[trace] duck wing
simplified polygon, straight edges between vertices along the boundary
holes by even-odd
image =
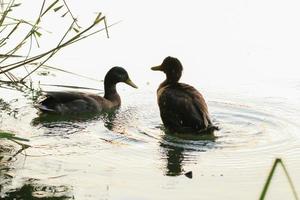
[[[187,84],[179,83],[181,90],[185,91],[190,97],[192,99],[193,105],[200,115],[202,116],[203,122],[206,128],[209,125],[211,125],[211,121],[209,115],[208,108],[204,98],[200,92],[193,87]]]
[[[46,92],[44,100],[41,101],[37,107],[43,112],[54,113],[64,114],[68,114],[88,112],[95,112],[100,111],[102,110],[101,103],[102,105],[104,100],[102,97],[91,94],[78,92],[70,92],[66,91],[62,92],[60,91],[56,92]]]
[[[161,113],[161,117],[165,125],[168,129],[177,131],[182,132],[193,132],[201,130],[207,128],[211,123],[208,112],[208,108],[202,95],[193,87],[189,85],[181,83],[177,83],[179,84],[166,86],[158,90],[158,101]]]

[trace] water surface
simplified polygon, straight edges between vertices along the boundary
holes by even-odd
[[[297,58],[280,53],[281,49],[271,45],[272,41],[266,35],[251,37],[244,41],[250,33],[243,23],[247,23],[254,27],[253,23],[267,19],[259,12],[261,19],[251,19],[249,12],[256,9],[251,5],[241,5],[231,1],[229,7],[223,4],[216,6],[209,3],[200,3],[207,9],[218,15],[213,15],[200,6],[202,12],[196,10],[196,2],[184,3],[174,3],[174,10],[168,10],[170,15],[164,15],[164,10],[170,7],[167,3],[159,4],[155,1],[143,4],[130,0],[126,11],[120,11],[120,8],[104,1],[103,5],[109,12],[108,17],[123,19],[123,23],[111,29],[111,39],[106,39],[101,35],[68,49],[53,60],[51,64],[62,66],[66,69],[101,80],[110,67],[120,65],[126,68],[132,80],[139,86],[138,91],[121,83],[117,86],[122,99],[122,107],[115,112],[86,119],[44,122],[39,119],[30,91],[20,92],[1,87],[1,116],[0,126],[2,130],[9,130],[29,139],[31,147],[11,161],[1,164],[1,197],[14,197],[19,194],[32,194],[36,197],[50,197],[84,199],[252,199],[258,198],[274,159],[280,157],[285,163],[299,193],[300,183],[300,175],[298,169],[300,165],[300,126],[298,122],[300,107],[300,82],[296,75]],[[149,71],[151,66],[159,64],[168,55],[177,56],[185,66],[182,81],[195,86],[205,97],[213,120],[221,129],[215,133],[215,138],[169,135],[165,134],[156,101],[156,89],[164,77],[161,73]],[[34,75],[33,79],[44,84],[58,84],[98,88],[99,95],[103,95],[103,83],[89,80],[51,70],[48,76]],[[291,190],[281,168],[276,173],[267,197],[271,199],[293,199]],[[294,59],[295,63],[288,62],[284,66],[279,55]],[[65,88],[42,86],[42,90],[61,90]],[[101,9],[101,3],[95,3],[86,6],[86,13],[96,4]],[[280,5],[275,4],[269,13],[273,15]],[[192,25],[183,26],[185,20],[190,20]],[[186,172],[192,172],[192,179],[185,176]],[[175,15],[177,11],[188,12],[179,16]],[[77,11],[81,5],[74,3],[73,7]],[[280,39],[277,44],[282,48],[283,44]],[[148,8],[158,9],[155,13]],[[224,20],[229,27],[223,27]],[[285,15],[285,20],[292,20]],[[276,28],[271,26],[268,31]]]

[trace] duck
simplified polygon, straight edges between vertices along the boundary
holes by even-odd
[[[213,133],[214,130],[218,130],[218,127],[213,125],[208,111],[208,107],[202,94],[192,86],[184,83],[180,83],[179,81],[182,75],[183,67],[181,63],[178,59],[174,57],[168,56],[163,61],[161,65],[150,68],[154,71],[160,71],[166,74],[166,78],[159,86],[157,90],[157,100],[160,112],[160,115],[165,128],[170,132],[177,133]]]
[[[84,114],[97,113],[114,109],[120,107],[121,103],[121,99],[116,89],[116,85],[121,82],[126,84],[134,88],[138,88],[131,80],[126,70],[121,67],[117,66],[111,68],[107,73],[104,79],[104,95],[103,97],[96,94],[82,92],[68,91],[49,91],[44,93],[43,98],[36,107],[40,110],[41,113],[53,114],[66,115],[73,115]]]

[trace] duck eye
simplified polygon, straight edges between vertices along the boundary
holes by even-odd
[[[123,74],[119,74],[118,77],[118,79],[123,80],[127,79],[125,78],[127,77]]]

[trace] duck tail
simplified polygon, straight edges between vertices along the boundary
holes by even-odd
[[[43,112],[53,113],[56,111],[52,109],[47,107],[47,106],[40,104],[34,106],[36,107],[36,108]]]
[[[207,128],[207,130],[214,131],[216,130],[217,131],[221,129],[217,126],[213,125],[209,125]]]
[[[208,125],[207,127],[199,131],[198,132],[198,133],[203,134],[212,134],[214,131],[219,130],[221,129],[217,126],[213,125]]]

